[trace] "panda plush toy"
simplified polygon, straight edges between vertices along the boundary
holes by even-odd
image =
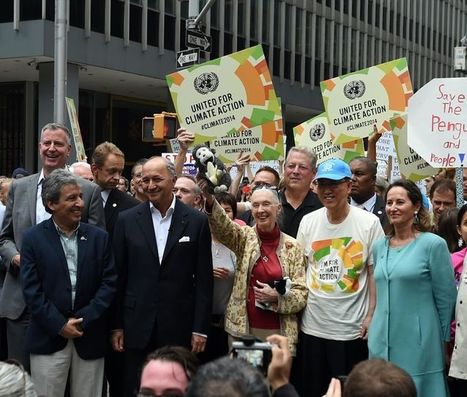
[[[231,178],[223,162],[215,156],[214,150],[210,149],[207,145],[203,144],[194,147],[192,151],[192,155],[195,161],[195,165],[198,170],[198,175],[204,178],[208,181],[209,189],[209,193],[213,194],[227,191],[231,183]]]

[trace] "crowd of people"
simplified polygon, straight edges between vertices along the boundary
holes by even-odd
[[[123,177],[126,156],[112,142],[103,142],[94,149],[91,161],[67,165],[71,150],[71,134],[65,126],[53,122],[42,127],[38,149],[42,167],[35,175],[18,168],[10,178],[0,176],[0,280],[0,359],[15,361],[0,363],[0,387],[10,387],[11,395],[63,397],[69,396],[269,396],[336,397],[402,396],[437,397],[467,395],[467,366],[464,324],[467,287],[467,204],[456,210],[456,186],[449,169],[427,180],[427,196],[410,180],[401,179],[388,184],[378,180],[374,153],[375,137],[370,139],[367,157],[355,157],[349,164],[336,158],[317,164],[317,156],[307,147],[291,147],[280,172],[266,165],[251,175],[249,155],[239,154],[236,173],[228,192],[215,193],[206,177],[183,175],[183,163],[195,135],[179,129],[180,150],[174,163],[160,156],[138,160],[132,167],[130,181]],[[270,343],[272,358],[266,378],[248,363],[229,357],[231,345],[252,337]],[[463,200],[467,200],[467,174],[465,174]]]

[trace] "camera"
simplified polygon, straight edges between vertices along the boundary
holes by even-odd
[[[253,339],[244,339],[241,341],[236,341],[232,343],[232,349],[231,353],[232,357],[242,359],[246,361],[251,365],[256,368],[266,376],[268,368],[272,358],[272,344],[265,342],[258,342]]]

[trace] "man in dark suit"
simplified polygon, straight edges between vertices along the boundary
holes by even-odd
[[[138,389],[138,373],[148,352],[165,345],[178,345],[188,347],[194,352],[203,352],[210,325],[213,277],[210,233],[207,218],[204,214],[187,206],[175,198],[173,191],[176,178],[173,164],[161,157],[154,157],[143,165],[142,186],[149,201],[121,213],[115,226],[113,243],[119,279],[112,341],[115,351],[125,351],[125,396],[133,395]]]
[[[104,207],[106,228],[112,240],[114,229],[119,213],[125,210],[133,207],[140,203],[137,199],[117,189],[117,185],[124,169],[125,161],[124,154],[115,144],[108,142],[103,142],[96,147],[93,153],[91,169],[94,181],[101,189],[102,202]],[[105,360],[105,376],[109,385],[109,391],[110,397],[124,397],[123,384],[124,371],[123,364],[123,354],[114,351],[109,344]]]
[[[101,396],[104,367],[104,356],[110,328],[108,312],[115,294],[117,277],[108,233],[97,227],[80,222],[84,204],[78,179],[66,170],[56,169],[44,180],[41,194],[46,211],[52,214],[51,218],[43,221],[25,232],[21,252],[20,272],[24,297],[31,315],[26,337],[26,349],[30,353],[31,373],[38,394],[50,397],[60,397],[64,395],[69,370],[71,374],[70,389],[71,397],[85,396],[96,397]]]
[[[25,367],[29,369],[29,359],[24,350],[24,338],[29,319],[29,315],[23,297],[19,278],[20,252],[24,232],[30,227],[35,225],[50,217],[43,205],[41,197],[42,182],[54,169],[64,168],[71,150],[71,134],[65,126],[55,123],[49,123],[42,128],[39,146],[39,153],[43,167],[40,172],[20,179],[13,180],[8,197],[2,229],[0,235],[0,256],[4,259],[7,272],[0,298],[0,317],[7,317],[7,330],[8,352],[9,358],[13,358],[21,362]],[[99,186],[81,178],[79,182],[83,196],[84,204],[81,220],[105,228],[105,223]]]
[[[356,157],[349,163],[352,173],[352,186],[350,196],[350,204],[363,209],[376,215],[380,220],[381,225],[384,229],[388,221],[386,215],[384,198],[376,194],[375,189],[377,170],[377,163],[368,157]]]
[[[103,142],[97,146],[93,152],[91,170],[94,178],[94,182],[101,188],[101,195],[104,209],[106,228],[111,238],[113,237],[113,232],[118,216],[119,212],[131,208],[140,203],[137,199],[117,189],[117,186],[125,165],[125,160],[123,152],[114,144],[110,142]]]

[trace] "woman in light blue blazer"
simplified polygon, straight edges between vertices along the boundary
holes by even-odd
[[[390,223],[387,237],[376,242],[373,249],[374,261],[374,273],[376,284],[376,307],[369,331],[369,346],[370,358],[383,358],[401,367],[411,375],[417,387],[418,397],[448,397],[445,369],[445,343],[450,339],[450,324],[453,314],[456,296],[456,289],[450,255],[445,240],[427,231],[430,226],[429,215],[422,205],[422,196],[417,186],[409,180],[399,180],[390,185],[386,194],[386,211]]]

